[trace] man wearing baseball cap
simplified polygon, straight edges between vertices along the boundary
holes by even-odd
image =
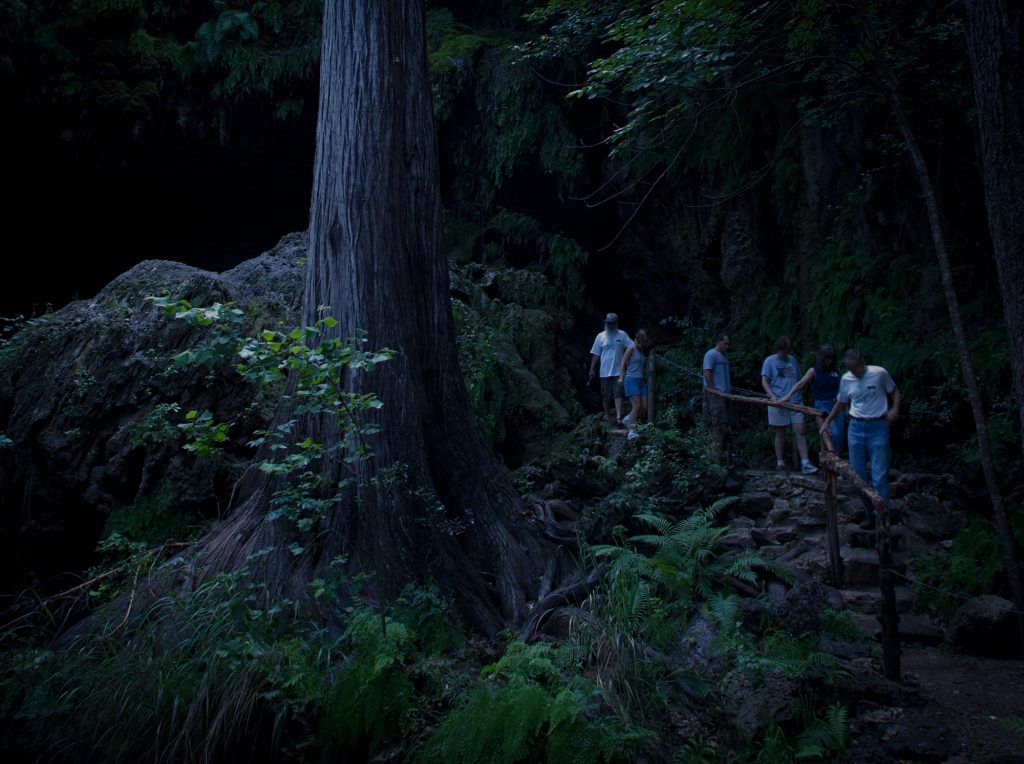
[[[625,394],[623,385],[619,380],[619,372],[624,351],[631,345],[631,339],[626,333],[618,328],[618,315],[609,312],[605,318],[605,330],[598,334],[591,349],[590,381],[599,376],[604,415],[612,425],[622,424],[622,411]],[[614,402],[614,417],[611,407]]]

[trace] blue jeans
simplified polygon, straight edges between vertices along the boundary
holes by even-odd
[[[851,418],[848,430],[849,462],[854,471],[862,478],[867,480],[867,465],[870,464],[871,482],[874,489],[887,503],[890,499],[888,480],[888,473],[890,462],[889,424],[886,419],[866,420]],[[874,518],[874,509],[867,497],[862,497],[868,518]]]
[[[845,409],[838,413],[829,426],[829,431],[836,453],[841,455],[846,453],[845,431],[846,425],[846,413]],[[834,406],[836,401],[834,400],[814,400],[814,408],[827,414],[831,412]]]

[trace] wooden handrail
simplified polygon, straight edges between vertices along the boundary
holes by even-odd
[[[893,571],[891,525],[887,502],[862,478],[853,470],[852,465],[838,456],[829,433],[824,430],[821,434],[821,448],[819,459],[825,477],[826,531],[829,551],[831,579],[834,586],[841,587],[843,578],[838,529],[838,491],[837,478],[840,474],[851,483],[858,493],[870,502],[876,513],[879,528],[876,547],[879,563],[879,587],[882,595],[878,617],[882,632],[883,661],[886,678],[900,680],[899,618],[895,600],[895,586]],[[798,404],[778,402],[765,398],[732,394],[705,387],[704,392],[732,401],[793,411],[814,417],[821,428],[826,416],[825,412]]]

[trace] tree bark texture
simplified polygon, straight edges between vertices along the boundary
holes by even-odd
[[[1024,288],[1024,59],[1021,54],[1022,24],[1024,20],[1024,6],[1017,0],[966,0],[965,5],[968,47],[972,69],[980,141],[982,174],[988,221],[1004,307],[1014,378],[1014,386],[1021,423],[1021,442],[1024,449]]]
[[[484,443],[474,419],[458,362],[446,260],[444,256],[437,152],[426,57],[424,5],[420,0],[327,0],[324,13],[319,111],[303,319],[308,326],[317,320],[323,305],[340,324],[332,331],[343,338],[365,330],[368,348],[395,350],[396,357],[370,372],[351,373],[345,385],[358,392],[375,392],[385,405],[372,416],[381,433],[370,437],[372,458],[354,465],[329,465],[336,479],[354,469],[359,485],[320,530],[315,549],[288,560],[286,526],[262,520],[275,481],[252,473],[230,519],[207,547],[206,564],[223,569],[268,546],[272,548],[266,574],[287,589],[307,580],[337,553],[347,555],[349,569],[372,572],[370,586],[384,596],[395,596],[407,582],[433,581],[455,602],[467,622],[490,633],[524,621],[550,556],[558,553],[525,518],[522,501]],[[345,436],[331,417],[318,417],[303,424],[303,433],[319,443],[335,443]]]

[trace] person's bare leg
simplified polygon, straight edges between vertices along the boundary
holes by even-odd
[[[617,396],[614,401],[615,405],[616,423],[621,424],[622,420],[623,412],[622,413],[623,405],[623,398]]]
[[[775,433],[774,447],[777,464],[785,464],[785,427],[774,427]]]
[[[605,417],[607,421],[614,425],[615,424],[615,420],[612,415],[611,407],[611,403],[606,399],[602,395],[602,400],[603,412]]]
[[[802,463],[808,459],[808,446],[803,423],[794,423],[793,426],[794,435],[799,453],[800,458]]]
[[[635,425],[638,422],[640,413],[639,406],[639,398],[636,396],[629,396],[630,407],[630,411],[628,415],[623,418],[623,423],[631,427]]]

